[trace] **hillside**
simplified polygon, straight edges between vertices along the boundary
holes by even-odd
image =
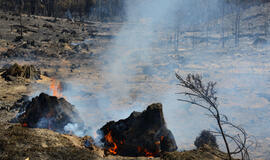
[[[18,159],[49,159],[53,158],[64,159],[75,157],[82,159],[133,159],[129,157],[106,155],[102,147],[90,152],[82,143],[82,138],[74,135],[60,134],[47,129],[27,128],[8,122],[19,112],[19,108],[14,108],[13,104],[19,99],[27,95],[32,98],[43,92],[52,95],[53,82],[59,82],[60,87],[55,87],[65,99],[75,106],[84,122],[89,126],[88,136],[96,137],[96,130],[109,121],[122,119],[127,117],[134,111],[142,111],[144,106],[160,101],[164,106],[164,117],[175,138],[179,151],[161,154],[161,159],[225,159],[225,154],[218,150],[208,147],[196,149],[193,143],[201,130],[215,127],[215,123],[206,116],[201,111],[188,104],[177,102],[179,89],[176,85],[175,71],[185,75],[189,73],[199,73],[207,80],[216,81],[220,106],[222,111],[234,122],[243,126],[249,134],[256,137],[258,144],[250,148],[251,157],[255,159],[268,159],[270,151],[269,130],[268,124],[270,95],[269,64],[270,18],[269,14],[270,3],[257,3],[241,8],[239,13],[228,4],[224,16],[212,14],[206,22],[204,18],[198,24],[196,18],[192,19],[184,13],[177,12],[177,20],[171,21],[171,17],[156,11],[164,6],[155,8],[140,6],[149,11],[146,15],[140,15],[142,9],[134,10],[125,21],[114,21],[125,14],[114,11],[110,12],[106,21],[97,18],[95,14],[99,15],[98,11],[89,19],[82,15],[84,21],[62,18],[48,17],[46,6],[43,11],[36,7],[37,13],[28,15],[28,7],[24,8],[20,24],[20,15],[13,11],[0,11],[0,68],[0,74],[7,67],[14,63],[33,65],[39,69],[42,75],[41,80],[26,80],[22,77],[8,81],[2,78],[0,80],[0,127],[4,129],[0,131],[0,152],[3,159],[10,159],[10,155]],[[223,141],[217,139],[223,151]],[[147,157],[139,157],[136,159],[147,159]],[[76,8],[72,14],[78,14]],[[21,30],[23,37],[19,37]]]

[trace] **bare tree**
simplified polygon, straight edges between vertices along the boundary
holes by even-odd
[[[225,2],[223,1],[221,2],[222,14],[222,18],[221,16],[222,23],[221,28],[222,26],[222,48],[226,47],[225,46],[225,28],[224,24],[225,10]]]
[[[18,1],[19,7],[18,5],[19,9],[20,23],[20,35],[22,39],[23,36],[23,29],[22,18],[22,14],[24,7],[24,0],[20,0]]]
[[[189,103],[204,109],[209,112],[208,116],[215,119],[217,123],[218,127],[217,131],[210,131],[217,136],[221,136],[225,144],[228,156],[230,160],[232,159],[232,155],[236,154],[240,154],[243,160],[248,160],[250,159],[248,151],[249,147],[254,144],[250,140],[245,130],[241,127],[230,122],[226,115],[220,113],[219,109],[219,105],[217,100],[215,87],[216,83],[210,81],[205,85],[202,81],[202,77],[199,75],[188,74],[186,78],[182,78],[179,74],[176,73],[176,76],[179,81],[179,85],[186,90],[177,94],[188,96],[188,99],[177,99],[180,101]],[[225,126],[229,127],[237,132],[237,135],[231,135],[224,131]],[[231,140],[235,144],[233,152],[231,151],[232,147],[231,148],[227,140]]]
[[[235,46],[238,47],[239,45],[240,31],[240,22],[241,14],[240,16],[241,12],[241,8],[239,3],[237,3],[236,6],[236,10],[235,25]]]
[[[231,9],[235,14],[235,18],[232,20],[234,21],[233,26],[233,31],[235,47],[239,47],[240,39],[240,28],[241,16],[242,8],[245,2],[246,1],[240,0],[226,0],[227,3],[230,4]]]
[[[265,7],[265,3],[263,3],[263,7],[267,9],[264,9],[267,11],[263,11],[264,19],[264,33],[266,38],[267,38],[269,30],[269,25],[268,21],[269,17],[269,7]]]
[[[209,5],[210,2],[209,1],[205,1],[205,7],[204,7],[206,10],[206,20],[207,18],[206,23],[207,23],[206,26],[206,44],[207,48],[209,44],[209,32],[210,26],[209,22],[210,24],[210,19],[208,11],[210,10],[210,3]]]

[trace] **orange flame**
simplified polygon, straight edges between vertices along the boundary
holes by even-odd
[[[164,136],[161,136],[160,139],[162,142],[164,140]]]
[[[52,91],[53,95],[54,96],[59,97],[57,98],[62,97],[62,93],[60,92],[62,92],[62,88],[60,82],[59,82],[54,79],[51,80],[50,90]]]
[[[154,153],[148,152],[147,149],[144,149],[145,156],[150,158],[154,157]]]
[[[109,143],[113,144],[114,146],[108,149],[109,152],[115,155],[116,154],[118,153],[116,152],[117,148],[118,148],[116,144],[113,140],[112,136],[111,135],[111,131],[109,131],[109,132],[105,137],[106,141]]]
[[[159,151],[153,152],[153,153],[148,151],[146,148],[141,148],[143,147],[139,146],[137,148],[138,153],[144,153],[145,156],[149,158],[152,158],[159,154]]]

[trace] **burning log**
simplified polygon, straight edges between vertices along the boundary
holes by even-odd
[[[140,112],[134,112],[126,119],[120,120],[117,122],[112,121],[103,126],[98,132],[103,135],[101,140],[109,153],[114,155],[116,154],[124,156],[140,156],[155,157],[160,156],[160,152],[164,151],[171,152],[177,150],[177,146],[173,134],[166,127],[162,109],[162,104],[159,103],[148,106],[147,110]]]
[[[37,97],[33,98],[32,101],[25,102],[23,105],[24,111],[20,111],[18,115],[17,119],[23,126],[33,128],[45,128],[60,132],[64,132],[64,128],[67,124],[71,123],[75,123],[80,125],[79,126],[83,127],[83,123],[73,105],[72,105],[63,98],[58,98],[54,96],[50,96],[44,93],[42,93]]]

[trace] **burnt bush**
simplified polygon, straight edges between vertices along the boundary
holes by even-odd
[[[216,137],[209,131],[207,130],[203,130],[198,137],[197,136],[195,142],[194,140],[194,145],[198,148],[202,147],[204,145],[208,145],[215,148],[218,148],[218,145],[216,141]]]
[[[1,76],[7,81],[11,81],[15,80],[19,77],[27,79],[36,80],[40,79],[41,74],[39,69],[32,65],[25,65],[21,66],[16,63],[14,64],[8,68],[7,69],[3,69],[4,71],[4,72]]]

